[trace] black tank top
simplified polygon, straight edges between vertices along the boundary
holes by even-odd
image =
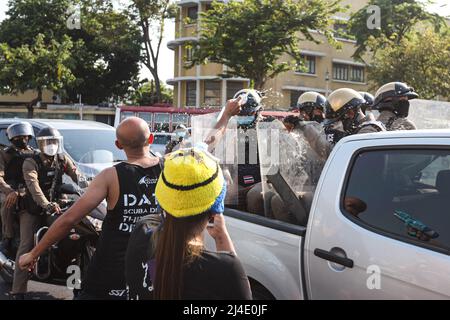
[[[102,232],[93,258],[90,264],[85,278],[82,284],[82,289],[89,293],[97,295],[106,299],[125,299],[127,295],[126,293],[125,270],[125,256],[129,238],[137,222],[143,217],[148,215],[157,213],[157,206],[154,193],[157,181],[161,172],[161,165],[145,168],[123,162],[115,166],[118,176],[120,192],[119,199],[114,209],[108,211],[102,226]]]

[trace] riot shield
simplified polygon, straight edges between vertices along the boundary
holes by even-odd
[[[445,102],[429,100],[415,99],[410,101],[410,109],[408,119],[415,123],[418,129],[443,129],[450,128],[450,102]]]
[[[208,150],[217,158],[219,159],[227,185],[227,195],[224,203],[228,206],[233,206],[237,204],[238,200],[238,184],[237,186],[238,174],[237,147],[237,122],[232,118],[229,122],[224,133],[214,129],[221,114],[219,113],[211,113],[192,117],[191,122],[192,131],[191,132],[191,136],[192,146],[203,144],[207,142],[209,146]]]
[[[304,225],[306,222],[315,189],[324,163],[310,146],[301,132],[289,133],[280,121],[276,120],[271,122],[262,122],[258,124],[258,144],[261,167],[262,186],[265,211],[265,215],[282,221]]]

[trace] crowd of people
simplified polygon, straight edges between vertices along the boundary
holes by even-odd
[[[103,171],[95,177],[79,200],[63,214],[60,208],[62,177],[65,173],[77,184],[79,177],[76,167],[63,152],[63,137],[54,128],[44,128],[36,136],[38,151],[28,145],[35,132],[28,122],[18,122],[8,127],[7,134],[12,145],[0,151],[0,178],[2,233],[1,251],[9,251],[14,237],[13,220],[19,217],[20,235],[11,298],[24,300],[30,275],[40,255],[69,233],[71,229],[103,201],[107,202],[107,212],[95,253],[82,280],[82,288],[74,298],[83,300],[113,299],[252,299],[252,294],[248,280],[227,230],[223,214],[227,195],[227,170],[211,153],[221,140],[230,120],[235,117],[238,127],[238,139],[242,140],[237,173],[237,208],[249,212],[260,212],[264,209],[258,151],[252,146],[258,142],[256,127],[259,123],[275,120],[262,117],[262,95],[254,90],[241,90],[227,103],[211,134],[198,146],[183,145],[182,141],[189,131],[184,127],[178,128],[176,137],[164,159],[153,155],[150,150],[151,133],[146,121],[134,117],[124,120],[116,130],[116,147],[126,152],[127,160]],[[307,92],[301,95],[296,108],[297,114],[286,117],[283,122],[287,131],[302,133],[318,158],[326,159],[337,142],[348,135],[386,131],[415,129],[414,124],[407,119],[410,100],[418,97],[412,88],[403,83],[396,82],[383,85],[374,96],[349,89],[339,89],[331,93],[328,98],[316,92]],[[44,216],[54,213],[61,214],[35,247],[33,237]],[[272,202],[274,218],[284,215],[281,198],[274,196]],[[216,251],[207,250],[204,241],[205,232],[215,240]],[[129,194],[138,201],[127,201]],[[380,111],[376,120],[372,110]]]

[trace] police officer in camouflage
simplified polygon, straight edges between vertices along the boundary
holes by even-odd
[[[11,244],[14,237],[14,227],[13,229],[14,214],[23,209],[21,205],[20,197],[24,195],[24,190],[25,184],[22,172],[22,165],[26,158],[33,156],[36,152],[29,145],[30,139],[35,135],[32,126],[27,122],[19,122],[13,124],[8,127],[6,133],[11,145],[5,149],[0,150],[0,181],[1,203],[2,237],[1,250],[6,251],[10,250]]]
[[[376,92],[373,109],[380,111],[380,114],[377,120],[383,123],[388,131],[405,130],[414,130],[418,128],[412,121],[408,119],[410,104],[409,100],[418,98],[418,95],[413,88],[402,82],[392,82],[384,85]]]

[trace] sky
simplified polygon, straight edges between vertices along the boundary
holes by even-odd
[[[160,70],[159,71],[161,80],[165,82],[168,79],[173,77],[174,71],[174,52],[167,48],[167,42],[174,39],[175,31],[175,23],[171,21],[166,24],[166,28],[160,55],[160,63],[159,61]],[[449,0],[434,0],[435,4],[429,7],[430,11],[438,13],[445,16],[450,16],[450,4]],[[0,21],[6,17],[5,13],[7,9],[7,0],[0,0]],[[151,79],[151,75],[145,67],[142,67],[140,76],[142,79],[146,78]],[[130,0],[114,0],[120,5],[126,4]]]

